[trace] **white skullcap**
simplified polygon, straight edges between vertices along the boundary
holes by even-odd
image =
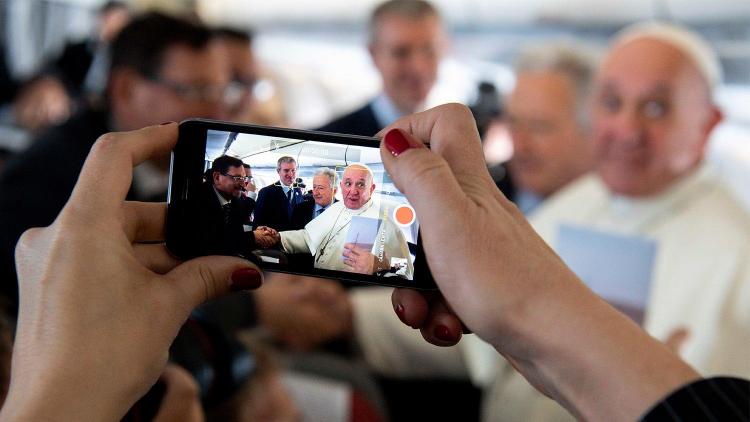
[[[722,81],[722,69],[718,58],[711,46],[701,37],[696,33],[680,26],[659,22],[644,22],[631,25],[618,32],[615,36],[612,48],[620,46],[638,39],[648,38],[658,40],[676,48],[691,61],[707,83],[711,94]]]

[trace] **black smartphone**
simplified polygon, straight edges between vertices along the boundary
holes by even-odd
[[[182,259],[218,254],[242,256],[253,261],[265,270],[416,289],[436,289],[420,243],[418,216],[406,198],[395,186],[382,165],[378,138],[240,124],[200,119],[190,119],[180,123],[178,143],[172,153],[168,206],[166,244],[171,253]]]

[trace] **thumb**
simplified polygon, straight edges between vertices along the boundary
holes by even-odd
[[[394,128],[386,133],[381,144],[381,155],[384,166],[397,188],[405,195],[410,203],[415,209],[421,224],[427,227],[436,227],[442,225],[447,221],[458,221],[462,218],[463,207],[467,202],[467,198],[446,160],[426,147],[422,141],[400,129]],[[435,207],[436,200],[449,200],[451,205],[447,207]]]
[[[189,260],[178,266],[164,276],[172,280],[172,284],[179,292],[183,304],[192,309],[209,300],[231,292],[257,289],[262,285],[263,279],[262,272],[258,267],[246,260],[240,258],[225,256],[208,256]]]

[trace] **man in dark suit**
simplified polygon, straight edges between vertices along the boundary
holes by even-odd
[[[291,217],[294,206],[303,201],[303,194],[300,188],[295,186],[296,179],[297,165],[296,160],[290,156],[283,156],[277,160],[277,172],[279,176],[279,181],[263,188],[259,191],[257,201],[253,225],[256,227],[264,226],[272,228],[278,231],[290,230]]]
[[[89,106],[62,125],[48,131],[33,143],[29,149],[9,160],[0,179],[0,296],[5,295],[13,304],[17,303],[15,268],[13,258],[14,247],[22,232],[31,227],[50,225],[69,197],[88,152],[98,137],[113,130],[134,130],[150,125],[198,116],[217,119],[227,118],[228,106],[219,93],[229,85],[230,77],[228,64],[220,60],[224,57],[223,50],[212,42],[211,32],[202,26],[158,14],[148,14],[134,19],[113,41],[106,107]],[[39,194],[39,167],[55,175],[55,188]],[[162,160],[149,163],[151,167],[165,173],[170,159],[166,154]],[[144,186],[143,179],[136,177],[132,187]],[[130,199],[143,200],[142,196],[130,195]]]
[[[372,136],[384,127],[401,117],[424,109],[426,98],[434,85],[437,77],[438,66],[444,50],[446,37],[437,8],[422,0],[390,0],[378,6],[371,15],[369,26],[370,39],[368,48],[374,64],[380,74],[382,80],[383,92],[362,108],[322,126],[318,130],[330,132]]]
[[[315,172],[313,178],[312,195],[312,199],[306,200],[296,205],[293,210],[291,218],[290,229],[295,230],[303,229],[305,225],[321,214],[330,205],[335,202],[336,186],[336,181],[337,177],[334,170],[327,168],[322,168]]]
[[[203,254],[210,255],[214,254],[237,255],[248,256],[255,247],[256,241],[255,232],[245,231],[244,225],[249,224],[249,218],[255,206],[255,201],[242,194],[247,178],[242,161],[237,158],[225,155],[217,158],[213,161],[211,169],[211,179],[206,181],[201,187],[200,205],[200,242],[204,247]],[[264,232],[259,232],[258,236],[263,236]]]

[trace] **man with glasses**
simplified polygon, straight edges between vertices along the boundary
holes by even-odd
[[[225,155],[217,158],[213,161],[210,174],[211,178],[204,183],[201,193],[201,215],[199,219],[202,225],[201,230],[201,244],[204,248],[203,253],[208,255],[221,254],[249,256],[256,245],[256,239],[260,244],[264,236],[276,234],[272,229],[259,229],[254,232],[246,231],[245,226],[250,224],[250,216],[255,206],[255,201],[243,195],[244,187],[248,179],[242,161],[237,158]]]
[[[146,14],[132,20],[116,37],[111,46],[111,62],[107,87],[107,102],[105,106],[88,105],[66,123],[47,132],[26,151],[7,164],[4,174],[0,178],[0,279],[4,280],[2,292],[14,306],[17,300],[13,254],[15,244],[23,231],[29,228],[49,225],[68,199],[87,154],[97,138],[106,132],[134,130],[145,126],[192,117],[226,119],[231,104],[226,103],[231,96],[229,67],[221,45],[213,42],[212,32],[200,25],[159,14]],[[142,165],[135,169],[130,199],[163,201],[166,197],[168,174],[168,157],[167,153],[159,159]],[[37,168],[50,169],[55,175],[55,190],[45,190],[43,195],[29,193],[39,192]]]

